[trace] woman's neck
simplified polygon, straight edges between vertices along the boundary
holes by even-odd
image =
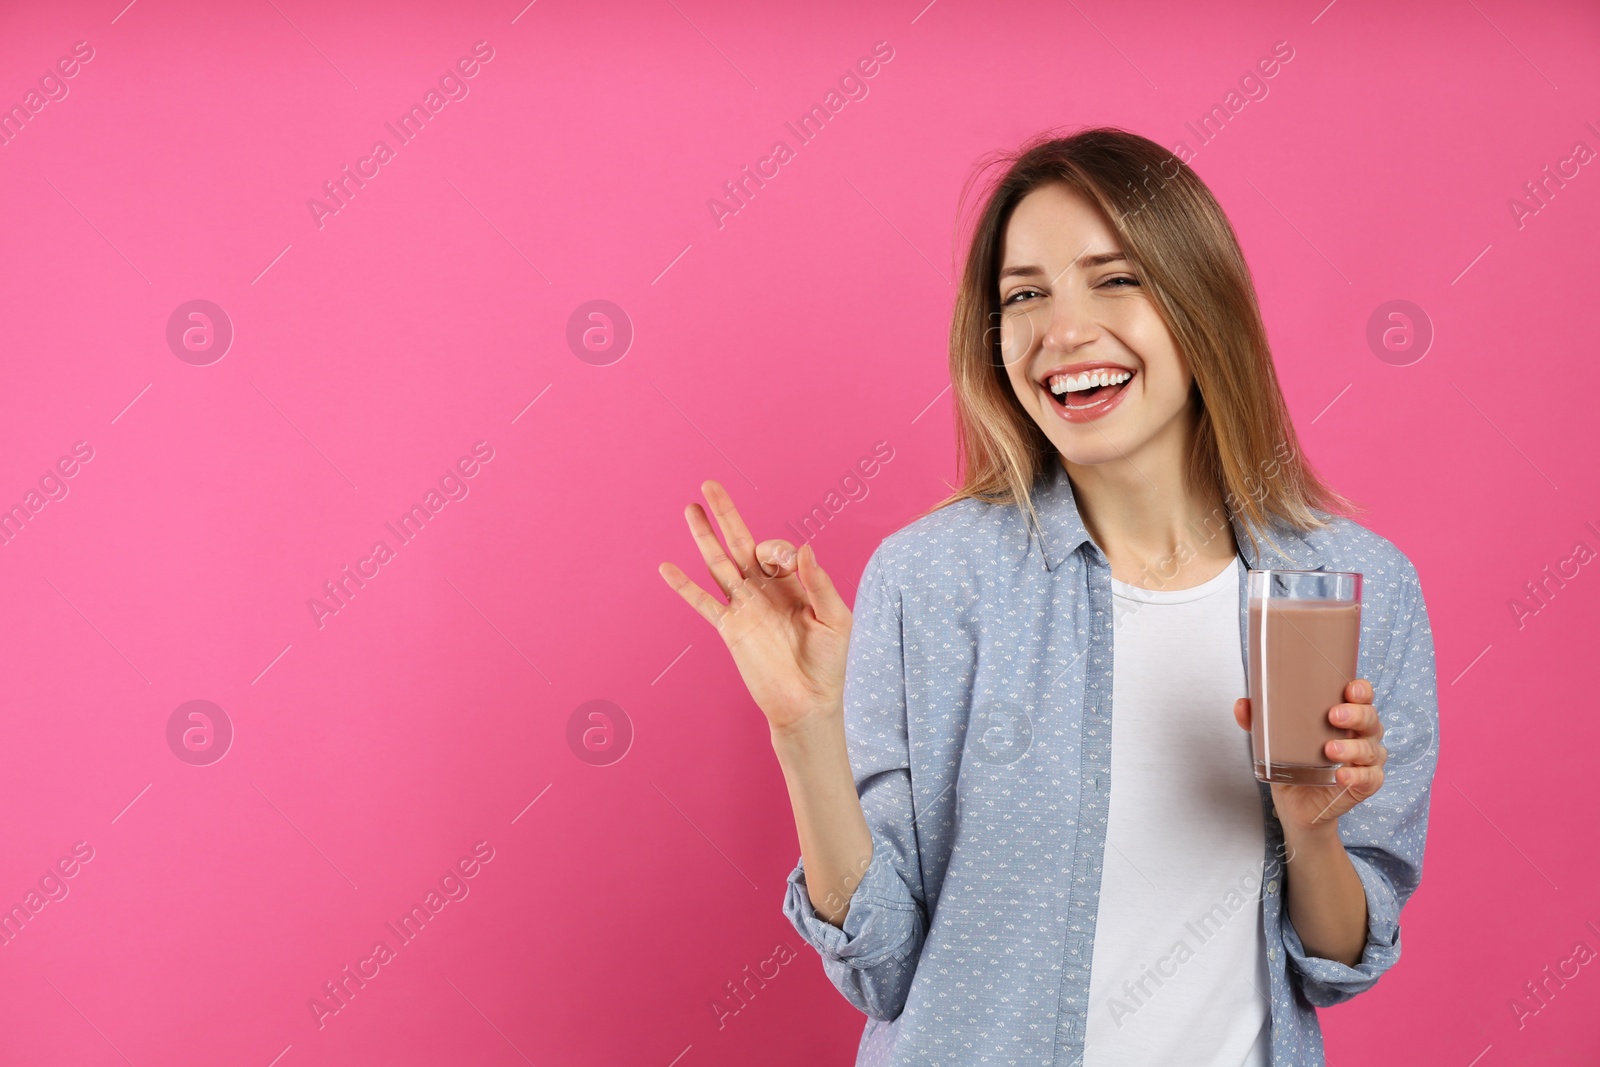
[[[1182,589],[1196,586],[1220,574],[1238,552],[1220,488],[1190,486],[1185,472],[1186,443],[1154,440],[1135,456],[1099,464],[1078,465],[1059,458],[1068,473],[1084,525],[1111,565],[1112,577],[1130,585],[1151,589]]]

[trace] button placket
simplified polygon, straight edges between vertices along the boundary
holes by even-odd
[[[1083,593],[1090,633],[1088,659],[1084,666],[1083,708],[1081,721],[1078,819],[1066,913],[1068,923],[1075,928],[1064,932],[1064,949],[1056,1048],[1058,1061],[1080,1065],[1086,1032],[1094,937],[1097,924],[1099,879],[1093,876],[1093,868],[1103,866],[1107,821],[1106,793],[1110,786],[1111,700],[1110,644],[1112,637],[1109,565],[1091,542],[1083,553]]]

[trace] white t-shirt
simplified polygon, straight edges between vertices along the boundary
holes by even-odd
[[[1085,1057],[1086,1067],[1181,1063],[1189,1067],[1268,1067],[1270,1045],[1269,981],[1260,897],[1266,839],[1264,818],[1245,733],[1232,716],[1233,701],[1248,694],[1241,659],[1238,583],[1239,558],[1199,587],[1152,591],[1112,580],[1115,610],[1111,780],[1106,851],[1092,960]]]

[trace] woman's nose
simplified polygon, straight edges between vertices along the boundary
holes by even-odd
[[[1067,351],[1077,348],[1094,337],[1098,328],[1089,305],[1087,295],[1064,289],[1052,295],[1049,305],[1049,318],[1043,340],[1046,348]]]

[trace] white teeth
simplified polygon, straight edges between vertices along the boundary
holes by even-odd
[[[1124,371],[1111,371],[1104,368],[1083,372],[1075,377],[1067,375],[1059,375],[1052,377],[1049,381],[1050,390],[1057,395],[1064,393],[1083,391],[1093,386],[1104,386],[1120,384],[1131,378],[1131,373]]]

